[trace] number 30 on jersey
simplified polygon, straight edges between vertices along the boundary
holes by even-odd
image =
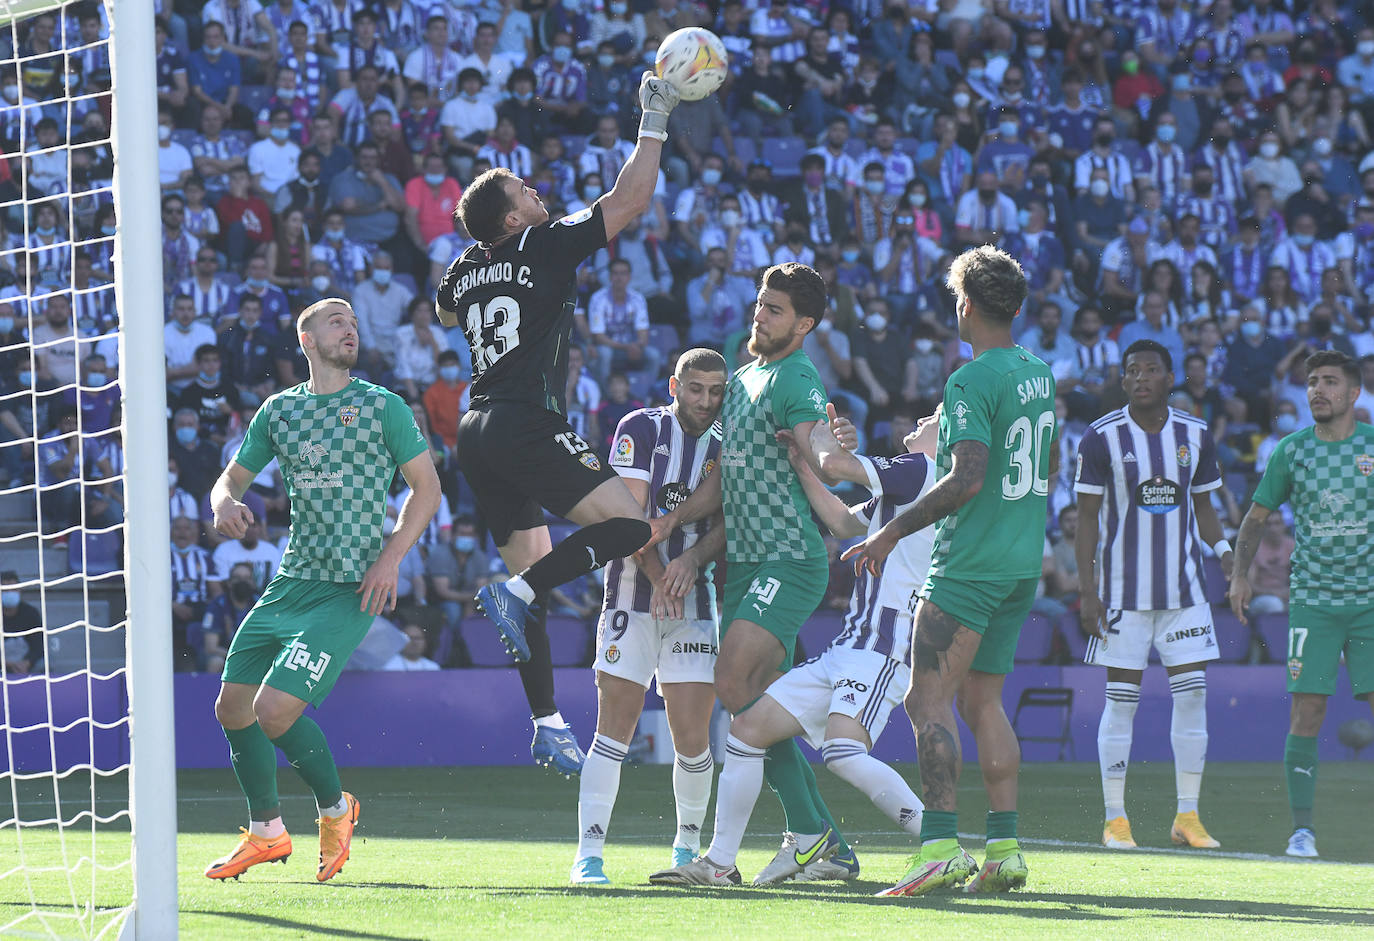
[[[1018,500],[1032,492],[1041,496],[1048,494],[1048,457],[1054,438],[1055,414],[1047,410],[1038,415],[1033,428],[1029,416],[1020,416],[1008,428],[1005,445],[1009,460],[1009,469],[1002,479],[1002,493],[1005,500]]]
[[[520,305],[514,298],[503,295],[492,298],[484,306],[474,302],[469,308],[466,317],[466,333],[473,352],[474,366],[483,369],[489,368],[519,345]]]

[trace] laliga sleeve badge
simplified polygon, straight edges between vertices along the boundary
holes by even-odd
[[[632,466],[634,459],[634,442],[629,434],[622,434],[616,442],[610,464],[617,466]]]

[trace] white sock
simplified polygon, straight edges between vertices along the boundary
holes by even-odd
[[[250,821],[250,833],[255,836],[268,839],[276,839],[286,832],[282,818],[278,816],[266,821]]]
[[[527,605],[532,604],[535,599],[535,594],[533,590],[521,576],[515,575],[506,581],[506,586],[514,595],[522,600]]]
[[[883,762],[871,756],[862,742],[850,739],[836,738],[823,743],[822,754],[827,767],[841,778],[865,794],[881,812],[907,833],[919,839],[924,806],[901,775]]]
[[[1139,684],[1108,682],[1106,686],[1106,702],[1098,730],[1099,763],[1101,771],[1106,820],[1126,816],[1124,801],[1126,778],[1132,742],[1133,722],[1139,704],[1140,688]]]
[[[336,818],[342,816],[348,812],[348,805],[346,799],[341,796],[339,800],[335,805],[327,807],[317,807],[320,815],[325,817]]]
[[[1175,760],[1176,783],[1178,800],[1177,809],[1179,813],[1196,812],[1198,803],[1208,741],[1206,709],[1206,673],[1199,670],[1178,674],[1169,678],[1173,702],[1171,726],[1171,742]]]
[[[694,854],[698,854],[700,849],[701,830],[710,796],[714,767],[712,752],[708,749],[701,754],[693,757],[676,754],[672,776],[677,818],[677,832],[673,845],[691,850]]]
[[[628,746],[597,733],[589,750],[580,775],[578,809],[579,840],[577,858],[602,857],[611,816],[619,788],[622,764],[628,752]]]
[[[560,712],[556,712],[551,715],[533,718],[533,723],[536,728],[543,727],[548,727],[556,729],[563,729],[568,727]]]
[[[720,867],[733,865],[737,858],[741,841],[763,784],[765,750],[750,746],[729,735],[726,744],[726,760],[717,785],[716,812],[713,840],[705,856]]]

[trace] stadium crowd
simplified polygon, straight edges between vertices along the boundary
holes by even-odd
[[[156,38],[174,613],[182,667],[217,670],[233,631],[279,563],[289,508],[280,475],[265,469],[249,494],[258,525],[239,541],[214,533],[206,494],[263,398],[306,377],[292,315],[321,296],[348,297],[360,320],[359,374],[403,393],[432,442],[448,501],[401,573],[407,665],[426,669],[425,642],[470,612],[473,590],[500,570],[452,457],[471,367],[461,329],[440,329],[432,305],[437,278],[470,241],[451,215],[464,186],[486,167],[507,167],[533,184],[554,218],[584,208],[610,188],[633,147],[638,79],[666,33],[689,24],[711,27],[730,50],[730,79],[720,94],[676,108],[653,209],[582,267],[567,400],[571,423],[605,453],[619,418],[638,405],[663,401],[676,352],[704,344],[742,361],[759,270],[782,260],[814,264],[830,286],[830,312],[805,344],[839,408],[864,430],[868,453],[900,453],[902,436],[941,399],[945,378],[970,352],[958,339],[944,273],[962,248],[994,242],[1022,262],[1032,289],[1014,333],[1055,371],[1063,457],[1051,494],[1041,612],[1060,618],[1074,609],[1075,446],[1088,422],[1121,404],[1119,351],[1138,338],[1156,339],[1171,352],[1177,387],[1169,403],[1210,423],[1226,482],[1214,499],[1231,533],[1278,438],[1310,422],[1302,366],[1308,352],[1336,348],[1362,362],[1361,421],[1374,414],[1374,26],[1351,0],[882,0],[730,0],[712,8],[687,0],[446,0],[317,0],[159,0]],[[100,4],[75,4],[20,24],[0,66],[0,199],[20,200],[0,222],[0,481],[42,484],[45,531],[110,526],[122,515],[118,486],[94,484],[119,472],[117,363],[110,240],[117,220],[106,191],[111,174],[108,27]],[[1252,572],[1258,611],[1284,611],[1291,535],[1276,513]],[[556,598],[562,613],[594,619],[599,589],[589,580]],[[841,608],[850,586],[836,565],[830,595]],[[457,643],[445,666],[464,662]]]

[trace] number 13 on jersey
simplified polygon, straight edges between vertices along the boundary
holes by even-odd
[[[1019,500],[1031,492],[1042,496],[1047,495],[1051,448],[1054,440],[1055,416],[1053,411],[1045,410],[1037,417],[1033,426],[1029,417],[1020,415],[1008,428],[1005,443],[1009,466],[1002,479],[1002,495],[1005,500]]]
[[[474,368],[480,371],[490,367],[519,345],[520,305],[514,298],[503,295],[492,298],[483,306],[477,303],[471,304],[466,314],[467,335],[472,348]]]

